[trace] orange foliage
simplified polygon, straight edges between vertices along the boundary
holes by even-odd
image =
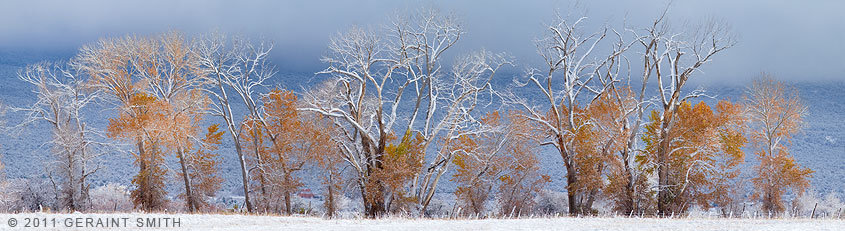
[[[218,124],[214,124],[206,128],[207,132],[195,152],[185,155],[186,172],[179,172],[180,176],[187,173],[193,196],[192,200],[195,205],[197,210],[204,210],[209,211],[211,208],[207,200],[215,195],[220,188],[223,181],[222,177],[218,175],[218,171],[222,162],[219,154],[215,153],[221,143],[222,136],[224,132],[219,130]],[[187,195],[183,194],[181,196],[188,200]]]
[[[601,192],[607,195],[615,195],[611,199],[616,201],[620,205],[632,200],[626,191],[625,192],[628,179],[623,159],[615,153],[621,153],[626,147],[629,129],[626,123],[626,119],[632,103],[629,97],[630,92],[627,88],[616,91],[608,91],[600,96],[585,110],[577,110],[576,129],[573,141],[573,147],[579,152],[575,157],[578,164],[576,167],[579,181],[575,185],[576,190],[582,192],[578,202],[581,214],[595,214],[591,206]],[[620,98],[612,97],[614,93],[623,94]],[[605,184],[606,179],[612,184]]]
[[[738,174],[736,167],[744,161],[744,152],[740,149],[747,141],[743,134],[746,125],[742,113],[742,109],[740,105],[721,100],[717,105],[715,113],[707,104],[701,102],[693,106],[684,100],[679,107],[675,116],[675,121],[668,132],[669,136],[665,138],[670,140],[666,165],[668,180],[668,185],[658,186],[658,190],[665,190],[669,194],[668,212],[684,213],[693,203],[708,209],[713,203],[722,204],[729,202],[730,198],[725,197],[732,188],[730,183]],[[645,126],[646,130],[642,138],[646,146],[646,153],[635,158],[646,172],[653,173],[657,170],[657,158],[656,154],[659,143],[659,123],[653,122]],[[650,117],[651,121],[659,121],[659,114],[654,110]]]
[[[292,213],[291,196],[303,185],[296,173],[315,156],[335,152],[336,148],[326,130],[321,130],[323,121],[301,115],[297,110],[297,96],[291,91],[277,89],[272,91],[263,97],[265,109],[264,113],[265,119],[247,118],[244,128],[246,134],[243,138],[249,149],[256,150],[254,143],[258,144],[257,153],[249,160],[259,167],[253,173],[254,178],[261,181],[258,189],[262,191],[261,197],[257,199],[259,208],[263,206],[264,210],[270,211]]]
[[[343,177],[342,173],[344,161],[341,155],[340,148],[331,138],[333,133],[340,132],[331,122],[328,118],[316,113],[302,113],[303,120],[312,122],[308,125],[313,127],[312,140],[316,140],[324,144],[325,152],[310,152],[308,159],[316,163],[316,166],[322,170],[321,175],[323,183],[326,187],[324,194],[325,198],[324,205],[326,216],[330,217],[334,216],[337,210],[337,201],[336,196],[342,193],[343,181]]]
[[[199,195],[191,195],[191,178],[202,184],[220,181],[215,179],[217,165],[210,159],[217,159],[216,155],[209,152],[200,152],[192,153],[195,143],[200,143],[201,149],[209,150],[209,145],[194,139],[201,129],[199,125],[208,100],[196,81],[196,63],[191,52],[192,46],[180,33],[172,32],[157,38],[149,37],[128,37],[121,39],[110,39],[102,40],[94,46],[85,46],[73,61],[73,65],[90,76],[92,84],[108,93],[112,96],[120,112],[119,117],[110,119],[108,133],[110,137],[133,141],[137,144],[136,163],[140,169],[133,182],[138,186],[133,194],[137,206],[147,211],[159,210],[164,203],[165,194],[163,181],[166,171],[164,164],[164,156],[170,153],[176,153],[182,166],[180,176],[184,178],[188,210],[193,211],[198,208],[200,197],[214,194],[208,190],[216,190],[217,186],[204,186]],[[199,161],[185,163],[187,159]],[[194,171],[202,173],[189,173]]]
[[[806,107],[801,103],[796,91],[786,88],[783,84],[768,78],[755,80],[746,98],[750,119],[753,129],[751,137],[757,150],[755,153],[760,163],[755,169],[757,176],[752,179],[755,189],[754,198],[762,200],[764,211],[777,214],[785,210],[781,197],[789,190],[796,194],[802,194],[809,185],[809,178],[814,171],[799,166],[789,152],[786,146],[790,141],[793,134],[799,132],[803,123],[803,118],[806,114]]]
[[[107,130],[109,137],[135,141],[139,151],[132,154],[135,158],[135,163],[139,168],[139,173],[132,178],[132,183],[136,185],[136,189],[131,192],[131,196],[135,205],[147,211],[161,210],[167,202],[164,182],[166,173],[164,166],[164,154],[161,148],[162,130],[162,121],[166,121],[166,109],[167,105],[153,97],[144,93],[136,93],[130,98],[129,103],[117,118],[110,118]]]
[[[369,192],[376,192],[377,187],[384,187],[382,191],[386,191],[390,196],[385,208],[388,212],[395,213],[402,211],[411,211],[411,206],[415,205],[417,198],[412,195],[408,195],[404,190],[413,179],[416,173],[420,172],[422,168],[422,159],[425,153],[424,147],[424,138],[418,133],[407,131],[398,143],[389,143],[385,149],[380,168],[373,169],[373,173],[369,179],[367,187]],[[369,193],[369,200],[378,200],[376,193]],[[395,140],[392,136],[389,140]]]
[[[485,133],[478,135],[463,135],[452,141],[448,146],[451,152],[455,153],[452,162],[457,167],[456,172],[451,180],[459,184],[455,192],[457,199],[462,205],[465,214],[485,214],[485,203],[496,185],[501,172],[506,166],[503,147],[508,137],[506,131],[498,131]],[[501,126],[500,116],[498,111],[493,111],[481,118],[482,123],[488,126],[495,128]]]
[[[504,120],[497,110],[482,116],[481,123],[491,131],[478,134],[464,135],[450,143],[450,152],[456,153],[453,162],[458,168],[452,180],[459,184],[458,189],[455,193],[461,203],[468,209],[465,213],[470,214],[484,214],[484,204],[490,194],[495,193],[499,201],[499,210],[501,214],[516,214],[527,212],[534,205],[533,197],[551,180],[549,176],[540,174],[539,169],[540,165],[533,142],[540,137],[530,125],[529,121],[517,111],[509,111]]]
[[[538,192],[544,188],[547,183],[551,182],[550,176],[541,174],[540,167],[540,161],[537,155],[538,151],[533,141],[538,140],[540,136],[530,125],[530,121],[525,116],[521,115],[522,111],[509,111],[507,118],[509,123],[507,127],[508,131],[512,133],[511,141],[505,150],[506,152],[506,167],[501,175],[498,196],[501,213],[514,215],[526,212],[534,206],[534,197]]]
[[[586,166],[592,170],[581,173],[591,183],[584,183],[587,187],[583,188],[587,193],[586,198],[582,198],[581,213],[593,213],[591,205],[599,193],[614,202],[614,210],[626,214],[634,212],[642,212],[650,202],[651,195],[648,190],[648,184],[646,175],[636,173],[633,164],[630,160],[634,147],[630,142],[637,142],[631,137],[639,131],[633,131],[633,125],[636,121],[629,122],[631,115],[636,115],[637,103],[632,92],[628,87],[622,88],[613,88],[598,97],[588,108],[585,113],[589,118],[591,130],[589,132],[593,138],[591,142],[585,142],[580,149],[593,149],[594,155],[593,159],[604,161]],[[607,178],[601,178],[604,174]]]

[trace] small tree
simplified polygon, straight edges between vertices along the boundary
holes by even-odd
[[[341,131],[327,117],[314,113],[300,113],[301,120],[306,122],[310,132],[311,140],[322,142],[324,152],[309,152],[308,158],[321,170],[320,173],[323,183],[326,188],[324,192],[325,196],[324,205],[326,216],[333,217],[336,213],[338,209],[338,196],[342,195],[343,191],[344,175],[343,176],[344,159],[341,154],[339,142],[343,142],[336,139]]]
[[[455,193],[458,201],[462,206],[465,214],[483,215],[486,211],[485,204],[488,199],[495,191],[494,187],[499,183],[498,178],[505,167],[505,149],[513,134],[509,132],[502,120],[498,111],[494,111],[483,116],[480,120],[490,131],[474,135],[469,134],[463,135],[447,144],[451,152],[455,153],[452,161],[457,169],[451,180],[459,184]]]
[[[503,116],[497,111],[490,112],[481,118],[482,128],[478,134],[466,134],[448,144],[455,157],[452,162],[458,167],[453,179],[459,185],[455,193],[460,203],[466,208],[465,214],[485,214],[485,204],[489,196],[495,195],[499,202],[499,210],[502,215],[517,214],[528,211],[533,206],[533,197],[551,180],[548,176],[540,174],[537,152],[532,142],[540,137],[530,125],[528,120],[520,111],[512,110]]]
[[[296,109],[297,105],[297,98],[292,91],[275,90],[264,96],[265,108],[264,112],[268,122],[265,127],[267,135],[270,139],[267,156],[264,160],[268,166],[266,169],[269,181],[271,185],[271,190],[279,192],[284,201],[285,214],[292,214],[291,201],[291,196],[303,185],[295,173],[300,170],[306,162],[310,152],[323,152],[324,144],[317,144],[317,140],[324,137],[311,136],[313,127],[308,127]]]
[[[219,130],[218,124],[213,124],[206,129],[205,137],[198,141],[198,147],[185,149],[186,152],[180,163],[182,170],[179,174],[183,179],[187,178],[186,185],[186,189],[190,187],[190,195],[187,191],[182,195],[186,200],[190,198],[192,204],[187,205],[190,211],[209,211],[211,207],[208,202],[208,197],[213,197],[220,188],[223,181],[222,177],[218,173],[222,161],[219,155],[215,152],[220,144],[224,132]],[[191,149],[197,149],[192,152]]]
[[[257,156],[249,159],[254,167],[256,177],[262,181],[257,190],[266,190],[256,201],[260,202],[257,207],[273,211],[283,211],[288,214],[293,213],[291,203],[292,195],[303,185],[296,173],[301,170],[306,163],[310,163],[312,158],[320,158],[320,155],[331,155],[337,148],[326,131],[320,129],[325,127],[322,120],[305,115],[297,110],[298,104],[298,97],[291,91],[276,89],[262,97],[263,104],[261,117],[257,118],[251,117],[246,120],[250,123],[245,124],[244,131],[257,136],[248,135],[244,137],[244,143],[249,147],[259,151]],[[250,146],[253,144],[259,144],[257,148]],[[281,199],[283,203],[276,203]]]
[[[751,138],[757,150],[756,154],[760,164],[754,168],[757,175],[752,179],[755,189],[753,197],[762,201],[764,211],[776,214],[784,211],[784,207],[781,197],[788,189],[800,196],[809,185],[809,178],[814,171],[796,164],[786,145],[791,141],[792,135],[800,131],[803,124],[803,120],[807,113],[807,107],[803,105],[796,90],[785,86],[765,75],[763,78],[755,80],[746,94],[746,101],[748,117],[751,124]]]
[[[585,193],[577,203],[581,214],[593,214],[592,205],[601,194],[614,194],[619,197],[610,197],[622,203],[628,203],[632,201],[627,191],[627,187],[616,189],[621,191],[614,192],[605,182],[606,178],[612,182],[623,182],[628,180],[627,175],[633,173],[630,165],[626,165],[625,155],[616,156],[617,152],[621,153],[625,148],[628,130],[626,120],[633,111],[635,103],[631,96],[630,89],[618,89],[613,85],[585,109],[575,108],[577,116],[574,121],[579,129],[575,131],[573,146],[584,154],[576,156],[579,164],[577,168],[580,178],[576,185],[577,190]]]
[[[499,180],[498,198],[501,214],[518,215],[529,211],[534,205],[534,199],[537,193],[544,188],[547,183],[551,182],[551,177],[547,175],[541,174],[540,165],[536,143],[542,137],[532,125],[532,121],[521,111],[515,110],[509,112],[507,117],[508,127],[507,125],[508,132],[513,134],[505,150],[505,166]]]
[[[640,92],[636,95],[628,86],[620,86],[613,84],[607,92],[599,97],[587,110],[588,121],[591,135],[596,142],[592,143],[592,149],[606,162],[593,165],[586,165],[593,168],[592,176],[588,178],[591,182],[581,184],[592,188],[589,192],[586,202],[582,205],[582,210],[590,211],[592,202],[598,193],[597,189],[601,188],[603,194],[614,202],[614,210],[623,214],[639,213],[644,211],[644,207],[648,207],[651,197],[646,175],[639,171],[633,157],[642,150],[637,146],[641,131],[640,127],[643,123],[642,114],[648,104],[644,99],[645,87],[640,88]],[[606,174],[606,184],[602,181],[601,174]]]

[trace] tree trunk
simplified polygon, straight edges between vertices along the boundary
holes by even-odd
[[[377,193],[372,200],[369,201],[369,211],[366,211],[369,218],[375,218],[380,216],[384,214],[385,212],[385,206],[384,202],[383,197],[380,192],[384,191],[383,190],[378,190],[378,192],[373,193]],[[384,188],[382,187],[378,186],[380,187],[379,188]]]
[[[285,190],[284,195],[285,211],[287,215],[291,215],[293,211],[292,212],[291,201],[291,193],[289,190]]]
[[[575,185],[577,181],[575,171],[570,161],[566,161],[567,181],[567,195],[569,211],[569,216],[578,216],[578,207],[576,190]]]
[[[631,215],[635,209],[636,211],[634,200],[634,184],[635,180],[629,163],[629,153],[627,148],[620,153],[622,153],[623,163],[624,168],[623,169],[627,182],[625,186],[625,198],[623,198],[623,212],[631,212]]]
[[[376,183],[375,191],[367,191],[365,195],[364,201],[365,205],[365,212],[368,218],[375,218],[384,214],[385,212],[384,193],[385,189],[382,185],[382,183],[380,180],[376,180],[375,185]],[[365,198],[370,196],[370,199]]]
[[[268,199],[266,193],[266,189],[265,184],[266,186],[265,173],[263,167],[263,162],[260,154],[259,147],[259,139],[262,138],[258,134],[257,128],[254,127],[252,130],[253,144],[253,149],[256,159],[259,172],[259,185],[261,192],[261,199],[266,203]],[[255,122],[253,126],[258,126]],[[267,207],[267,205],[262,205]]]
[[[587,198],[586,202],[581,205],[582,209],[581,213],[584,214],[594,215],[592,208],[592,206],[598,193],[598,189],[593,188],[595,189],[591,189],[587,196]],[[597,172],[602,172],[604,167],[602,163],[599,163],[598,166],[599,171]]]
[[[669,181],[666,164],[668,156],[668,152],[670,141],[668,135],[671,118],[671,112],[668,107],[664,112],[664,116],[663,116],[660,129],[659,144],[657,151],[658,165],[658,215],[663,216],[669,212],[669,204],[671,199],[668,190]]]
[[[562,136],[558,136],[557,140],[559,147],[558,151],[559,151],[563,160],[567,175],[566,178],[567,186],[566,184],[567,192],[568,208],[568,212],[570,216],[577,216],[579,208],[577,201],[577,195],[575,185],[576,187],[577,178],[574,166],[571,160],[571,157],[564,148],[565,143]]]
[[[362,190],[364,196],[363,200],[365,204],[365,213],[370,218],[375,218],[384,214],[385,212],[384,196],[385,190],[380,179],[373,179],[374,172],[382,170],[383,153],[384,147],[380,145],[385,144],[386,135],[382,136],[378,142],[379,146],[374,149],[372,147],[376,144],[371,144],[369,140],[363,138],[367,136],[362,134],[362,147],[369,152],[367,163],[367,181],[375,180],[374,184],[377,186],[373,189],[376,191],[366,191]],[[368,201],[367,197],[371,197]],[[361,186],[366,188],[366,185]],[[365,131],[359,131],[363,133]],[[383,132],[379,134],[384,134]]]
[[[290,176],[290,172],[285,171],[284,174],[284,184],[282,190],[284,191],[284,195],[285,211],[287,215],[291,215],[292,213],[291,200],[291,192],[290,188],[292,180]],[[283,164],[283,168],[286,168],[285,165]]]
[[[181,147],[177,149],[177,153],[181,167],[183,178],[185,188],[186,198],[186,205],[189,212],[192,213],[196,212],[197,208],[195,198],[192,192],[192,187],[190,182],[189,175],[185,161],[182,148]]]
[[[249,192],[249,187],[248,178],[243,151],[240,143],[235,135],[233,135],[236,150],[242,175],[242,179],[243,189],[245,200],[244,202],[247,209],[247,212],[251,213],[254,211],[252,205],[250,201]]]
[[[67,181],[67,189],[65,189],[66,193],[67,200],[67,204],[68,208],[72,211],[77,211],[76,195],[75,191],[76,187],[75,185],[76,179],[74,172],[74,154],[72,150],[66,149],[67,155],[67,170],[68,179],[64,179]]]
[[[149,212],[152,208],[150,199],[148,195],[150,191],[149,186],[149,177],[147,176],[138,183],[140,192],[138,196],[140,198],[141,208],[145,211]],[[143,138],[138,136],[137,141],[137,145],[139,153],[138,159],[139,165],[139,175],[144,176],[143,174],[148,174],[147,165],[147,158],[143,143]]]
[[[216,73],[216,85],[219,89],[220,93],[220,98],[219,98],[222,109],[223,115],[221,115],[227,124],[228,129],[233,138],[233,140],[238,157],[239,164],[241,169],[243,190],[245,199],[244,203],[248,213],[255,212],[250,201],[249,192],[249,181],[243,152],[236,128],[234,124],[234,117],[229,103],[229,99],[225,89],[221,74]]]
[[[370,204],[367,199],[367,192],[365,184],[363,182],[359,182],[359,187],[361,194],[364,211],[365,215],[369,215],[370,213]]]
[[[327,198],[325,204],[326,209],[326,213],[329,218],[332,218],[335,212],[335,205],[334,194],[333,183],[330,175],[329,179],[328,190],[328,195],[325,197]]]

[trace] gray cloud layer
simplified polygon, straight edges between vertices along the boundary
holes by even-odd
[[[431,5],[462,15],[468,33],[457,50],[484,49],[498,52],[505,51],[516,57],[521,66],[536,64],[537,59],[532,40],[544,30],[543,24],[552,21],[556,9],[565,14],[571,11],[586,12],[593,25],[611,24],[620,25],[623,20],[630,26],[644,26],[666,6],[667,0],[625,1],[599,1],[579,2],[542,0],[532,1],[436,1],[414,2],[382,0],[346,1],[204,1],[198,0],[176,1],[161,0],[143,1],[58,1],[30,0],[26,1],[3,1],[0,5],[0,49],[73,49],[102,37],[129,34],[152,34],[174,29],[192,33],[204,33],[217,28],[225,32],[264,36],[276,42],[274,61],[281,71],[316,72],[323,66],[319,61],[330,37],[352,25],[375,25],[385,22],[393,12]],[[701,22],[708,17],[721,18],[731,24],[739,39],[738,45],[718,57],[703,70],[708,82],[745,81],[764,71],[789,80],[845,79],[845,13],[845,1],[777,1],[695,0],[673,2],[669,16],[675,26],[683,26],[685,22]]]

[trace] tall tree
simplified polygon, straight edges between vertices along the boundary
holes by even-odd
[[[760,164],[754,168],[756,175],[752,180],[755,190],[753,197],[762,201],[762,210],[776,214],[784,211],[784,207],[781,197],[788,190],[800,195],[809,185],[809,178],[813,171],[797,164],[787,148],[793,135],[801,130],[807,113],[807,107],[803,105],[796,90],[772,79],[768,75],[754,81],[746,94],[745,100],[749,120],[752,126],[750,134]]]
[[[704,64],[710,62],[715,55],[733,46],[735,42],[726,24],[714,21],[708,23],[701,26],[694,26],[692,31],[682,32],[671,31],[665,16],[668,11],[668,6],[664,13],[652,23],[650,27],[640,30],[629,30],[636,34],[636,41],[643,47],[643,83],[647,83],[651,77],[655,77],[658,85],[657,93],[659,100],[658,105],[661,111],[654,122],[659,124],[658,145],[655,151],[657,158],[658,192],[657,205],[658,213],[662,215],[669,211],[668,207],[671,202],[671,196],[668,189],[675,186],[670,183],[670,175],[668,163],[671,140],[668,133],[675,125],[675,116],[682,102],[703,95],[702,91],[696,90],[682,97],[684,87],[692,75]]]
[[[184,185],[187,210],[193,212],[199,208],[197,199],[193,192],[189,169],[192,165],[187,162],[195,146],[205,146],[199,134],[199,125],[209,100],[202,90],[201,73],[197,57],[193,52],[194,44],[178,32],[170,32],[160,36],[146,37],[128,37],[121,39],[104,39],[98,45],[84,47],[75,60],[76,66],[91,76],[91,82],[109,94],[119,109],[119,117],[110,119],[108,132],[110,137],[132,140],[137,144],[136,162],[140,168],[139,173],[133,180],[138,186],[133,195],[138,206],[148,211],[161,209],[166,201],[163,176],[167,171],[164,161],[165,156],[172,153],[178,157],[181,168],[181,175]],[[205,172],[213,178],[213,172]]]
[[[188,173],[190,165],[186,162],[195,144],[202,141],[199,133],[201,129],[199,125],[209,100],[202,90],[197,68],[196,56],[192,55],[193,42],[188,40],[180,32],[170,32],[160,36],[137,39],[135,50],[131,64],[137,72],[136,74],[147,86],[144,91],[155,97],[165,105],[165,120],[157,132],[161,134],[161,142],[167,153],[174,153],[178,158],[185,191],[186,206],[188,211],[193,212],[199,208],[197,199],[193,192],[191,180]],[[213,176],[212,172],[209,176]]]
[[[253,167],[247,165],[248,150],[244,150],[245,146],[242,141],[244,135],[251,136],[253,157],[260,159],[262,154],[258,143],[261,139],[257,138],[261,129],[252,129],[249,134],[243,134],[242,128],[251,122],[260,124],[263,116],[259,111],[261,107],[257,90],[264,85],[265,81],[274,76],[275,70],[267,61],[268,54],[274,46],[270,43],[262,41],[254,42],[241,37],[237,37],[229,39],[218,33],[213,33],[198,41],[195,53],[199,63],[199,74],[205,86],[204,91],[211,97],[210,113],[223,119],[227,129],[232,137],[240,167],[243,193],[245,198],[245,206],[248,212],[256,212],[250,194],[250,172]],[[243,117],[232,109],[239,97],[248,111]],[[259,171],[259,177],[264,175],[264,170],[259,159],[259,164],[253,168]],[[261,184],[259,187],[266,193],[263,179],[259,179]]]
[[[20,131],[24,126],[41,121],[49,123],[52,128],[53,138],[50,142],[55,160],[48,167],[50,172],[51,182],[58,182],[57,190],[60,209],[67,209],[73,211],[84,210],[90,208],[90,199],[88,193],[90,186],[88,178],[101,168],[96,158],[106,152],[107,144],[94,140],[102,134],[87,125],[82,113],[84,109],[98,99],[100,91],[92,88],[80,78],[73,74],[73,70],[60,64],[43,62],[31,65],[18,72],[18,78],[34,87],[33,91],[37,98],[36,102],[25,108],[11,107],[13,111],[26,112],[25,120],[12,129]]]
[[[483,50],[459,56],[448,75],[435,78],[430,86],[432,90],[427,97],[429,102],[434,101],[421,109],[425,112],[424,123],[420,126],[414,126],[412,122],[408,127],[422,136],[423,150],[434,153],[434,158],[427,164],[423,166],[423,171],[416,174],[410,188],[411,194],[417,197],[424,213],[433,196],[440,179],[448,170],[454,156],[449,146],[452,141],[463,135],[471,135],[485,132],[485,128],[475,113],[477,107],[487,105],[495,101],[497,95],[492,88],[492,81],[501,67],[512,65],[510,58],[504,54],[494,54]],[[421,164],[427,158],[419,158]]]
[[[132,154],[136,159],[135,163],[139,168],[139,173],[133,178],[133,182],[138,187],[131,193],[136,206],[148,211],[152,211],[162,209],[166,202],[164,183],[163,155],[160,142],[161,122],[166,120],[164,108],[168,106],[146,92],[147,87],[137,74],[140,70],[132,63],[138,54],[142,54],[150,51],[140,51],[141,43],[145,42],[143,38],[131,37],[102,39],[96,44],[84,46],[72,61],[77,69],[90,76],[90,81],[105,92],[109,99],[114,102],[118,111],[118,118],[109,118],[108,137],[130,140],[136,144],[136,152]]]
[[[310,105],[304,109],[340,120],[349,141],[346,151],[356,158],[357,183],[362,195],[366,216],[371,217],[379,216],[385,212],[384,188],[381,182],[370,182],[372,174],[382,168],[383,155],[393,126],[397,119],[397,110],[404,88],[417,80],[397,77],[394,71],[400,67],[397,60],[391,58],[378,34],[356,27],[354,27],[346,33],[333,38],[329,47],[334,55],[322,59],[331,66],[319,73],[331,74],[338,85],[336,96],[328,99],[335,99],[337,103],[331,102],[324,99],[309,101],[320,105]],[[396,86],[395,97],[386,96],[387,92],[392,86]],[[399,82],[399,85],[387,85],[392,82]]]
[[[483,52],[471,55],[461,61],[473,61],[457,65],[454,75],[445,73],[441,67],[442,55],[458,41],[463,31],[453,16],[440,14],[437,10],[423,10],[406,18],[400,17],[384,31],[370,30],[354,27],[345,33],[333,38],[329,47],[333,54],[322,59],[330,66],[319,74],[330,74],[336,87],[323,88],[337,90],[332,97],[312,100],[302,110],[313,111],[332,118],[343,130],[348,142],[344,142],[343,150],[354,164],[358,178],[357,182],[361,190],[367,215],[373,217],[386,213],[391,194],[380,179],[369,178],[376,172],[382,169],[386,149],[392,139],[395,125],[403,120],[409,121],[402,135],[421,136],[424,151],[440,137],[457,137],[466,124],[473,120],[470,114],[479,101],[479,97],[490,88],[489,81],[498,68],[509,62],[500,55],[493,55]],[[424,211],[451,159],[450,154],[436,151],[437,156],[419,173],[408,179],[407,193],[401,193],[413,197]],[[398,110],[406,102],[411,113],[400,115]],[[430,159],[413,157],[421,162]],[[408,94],[411,102],[402,100]]]
[[[583,27],[586,17],[569,20],[559,16],[556,23],[548,26],[545,36],[536,42],[537,49],[544,61],[544,67],[537,69],[531,69],[528,74],[528,80],[520,86],[531,85],[532,92],[540,96],[542,103],[530,102],[524,97],[512,92],[508,96],[508,102],[524,109],[528,118],[535,123],[536,127],[546,131],[547,137],[539,144],[553,146],[561,157],[566,171],[566,185],[568,200],[569,214],[574,216],[579,213],[580,204],[578,204],[584,192],[578,192],[579,160],[588,159],[586,150],[578,150],[574,143],[581,129],[578,122],[581,109],[589,107],[602,93],[606,92],[617,78],[623,63],[622,55],[631,45],[624,42],[622,35],[606,28],[590,33],[584,31]],[[609,40],[608,35],[617,37],[616,41],[611,43],[607,49],[595,49]],[[599,50],[607,50],[601,54]]]

